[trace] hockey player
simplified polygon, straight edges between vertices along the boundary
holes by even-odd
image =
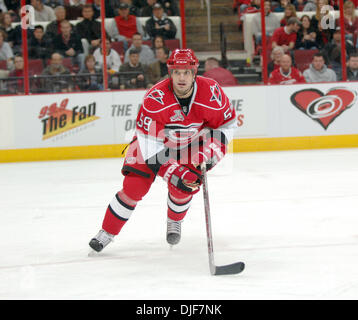
[[[193,195],[199,192],[201,181],[200,163],[205,163],[207,170],[212,169],[224,156],[227,151],[227,146],[232,138],[233,130],[236,126],[235,111],[221,87],[212,79],[197,76],[198,60],[191,49],[176,49],[171,55],[167,62],[169,78],[158,83],[145,93],[143,102],[137,116],[136,133],[128,149],[122,170],[124,176],[123,187],[115,196],[109,204],[102,224],[102,228],[89,244],[92,249],[98,252],[108,245],[119,232],[130,217],[137,205],[148,192],[154,180],[158,176],[163,178],[168,187],[167,206],[167,242],[173,246],[180,241],[181,229],[181,224],[190,206]]]

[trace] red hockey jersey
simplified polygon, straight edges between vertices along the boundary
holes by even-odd
[[[138,114],[137,119],[136,136],[137,140],[131,145],[127,153],[123,172],[145,172],[141,175],[147,176],[151,173],[142,165],[152,161],[158,161],[157,156],[164,151],[170,150],[176,153],[181,151],[187,149],[188,145],[198,140],[198,138],[210,129],[215,129],[224,136],[227,143],[232,139],[234,128],[236,128],[236,122],[235,111],[227,96],[217,82],[208,78],[197,76],[191,101],[189,105],[186,113],[184,113],[171,88],[171,83],[170,79],[166,79],[158,83],[154,86],[145,94],[143,102]],[[150,163],[150,164],[158,167],[158,163]]]
[[[278,68],[272,71],[268,80],[269,84],[289,84],[302,83],[306,83],[306,81],[304,77],[301,72],[297,69],[293,67],[291,67],[290,73],[286,74],[282,73],[281,68]]]

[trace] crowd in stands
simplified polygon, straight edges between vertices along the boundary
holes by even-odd
[[[34,8],[35,25],[27,31],[30,84],[30,92],[67,92],[77,90],[103,90],[103,69],[102,34],[100,17],[101,11],[101,0],[28,0],[25,2]],[[125,89],[148,88],[168,75],[166,64],[170,51],[181,45],[177,35],[177,28],[171,17],[180,15],[177,0],[105,0],[105,18],[113,18],[105,25],[106,41],[106,61],[109,89]],[[7,81],[0,84],[0,93],[24,93],[24,80],[16,78],[23,77],[24,63],[22,48],[22,35],[20,1],[0,0],[0,83],[5,77]],[[149,17],[142,23],[140,17]]]
[[[340,20],[333,16],[333,10],[339,10],[338,1],[332,0],[291,0],[271,1],[265,0],[264,5],[268,60],[267,70],[270,84],[282,84],[312,82],[328,82],[342,80],[341,47],[341,31]],[[356,62],[358,43],[357,39],[358,31],[358,17],[355,12],[358,7],[358,0],[345,0],[343,8],[346,56],[347,62],[347,80],[357,80],[357,66]],[[253,42],[255,46],[255,54],[262,54],[262,45],[260,1],[254,0],[234,0],[233,9],[237,11],[241,19],[246,14],[254,14],[252,21]],[[281,19],[277,18],[276,12],[284,13]],[[312,14],[305,13],[312,12]]]

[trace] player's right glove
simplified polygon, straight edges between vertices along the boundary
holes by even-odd
[[[174,160],[170,160],[162,166],[159,170],[158,175],[162,177],[168,184],[168,188],[170,193],[174,195],[181,194],[194,194],[199,192],[200,186],[202,181],[200,174],[180,164]]]

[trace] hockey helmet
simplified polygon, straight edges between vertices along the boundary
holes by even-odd
[[[192,49],[175,49],[167,61],[167,66],[169,71],[173,69],[191,69],[194,71],[194,75],[196,75],[198,69],[199,63],[199,62],[194,53]]]

